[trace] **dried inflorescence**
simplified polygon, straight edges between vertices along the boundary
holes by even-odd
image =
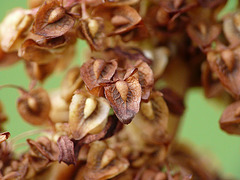
[[[118,0],[114,1],[70,0],[28,0],[29,10],[19,8],[12,11],[5,17],[0,27],[0,67],[9,66],[22,60],[25,65],[25,69],[31,80],[29,90],[13,85],[4,85],[0,88],[9,87],[17,88],[20,92],[20,96],[17,102],[17,109],[23,120],[35,126],[42,126],[40,136],[37,140],[27,139],[28,150],[20,154],[14,152],[15,142],[8,139],[10,132],[4,132],[2,124],[8,119],[0,103],[0,179],[83,179],[102,180],[107,179],[120,180],[137,179],[141,180],[152,179],[156,180],[171,179],[220,179],[217,172],[188,148],[175,142],[182,115],[185,111],[184,98],[187,90],[193,86],[203,86],[206,98],[219,98],[228,96],[228,102],[232,103],[225,110],[220,120],[220,127],[225,131],[231,134],[240,134],[240,105],[239,101],[240,93],[239,78],[240,66],[239,62],[240,34],[239,22],[240,16],[239,11],[228,13],[223,18],[217,14],[225,6],[226,0],[167,0],[163,1],[145,0]],[[64,70],[68,68],[75,53],[75,46],[78,39],[85,40],[89,47],[86,58],[81,60],[84,64],[71,67],[66,73],[58,90],[50,93],[37,84],[42,83],[52,74],[58,70]]]

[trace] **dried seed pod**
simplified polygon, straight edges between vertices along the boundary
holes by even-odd
[[[26,10],[20,9],[16,9],[10,13],[3,21],[1,24],[0,30],[1,44],[1,48],[6,52],[12,52],[17,51],[23,41],[26,37],[27,33],[29,30],[33,21],[33,17],[31,14],[27,14]]]
[[[45,1],[45,2],[39,9],[36,15],[35,22],[33,28],[34,33],[43,36],[50,38],[48,37],[58,37],[63,35],[66,33],[73,27],[74,23],[74,19],[69,15],[68,15],[63,7],[61,7],[59,1],[55,0],[48,0],[50,1]]]
[[[139,82],[141,86],[142,90],[141,96],[142,100],[148,101],[146,100],[148,100],[154,84],[154,80],[153,73],[152,69],[149,67],[147,63],[142,61],[143,60],[138,60],[134,66],[134,67],[138,69],[138,76]]]
[[[50,93],[50,97],[51,105],[52,107],[49,115],[51,120],[55,123],[67,123],[69,119],[69,105],[65,100],[61,98],[61,94],[59,90]]]
[[[28,61],[35,62],[39,64],[39,65],[46,64],[55,64],[54,69],[61,70],[66,68],[69,64],[73,58],[75,53],[75,47],[74,45],[75,41],[73,42],[69,42],[68,44],[68,40],[64,38],[59,37],[54,39],[53,39],[43,42],[42,43],[39,39],[37,43],[35,40],[31,39],[27,39],[22,45],[18,52],[18,55],[24,59]]]
[[[104,32],[103,34],[104,23],[103,25],[103,20],[100,18],[88,18],[86,19],[81,21],[79,29],[78,34],[80,38],[86,39],[92,50],[96,50],[99,51],[104,49],[105,45],[105,41],[106,37]]]
[[[34,140],[28,139],[27,141],[30,146],[31,150],[35,155],[40,157],[44,157],[50,160],[51,161],[56,161],[58,158],[59,153],[58,148],[56,143],[51,141],[49,138],[43,136],[43,137],[38,138],[37,141],[32,141]]]
[[[70,101],[73,95],[73,92],[82,86],[83,82],[83,81],[80,75],[80,67],[74,67],[69,70],[68,71],[62,82],[61,87],[61,97],[68,102]]]
[[[103,18],[105,21],[109,21],[110,24],[104,29],[109,36],[126,33],[127,32],[133,29],[140,23],[142,19],[141,17],[135,9],[129,6],[125,5],[121,6],[100,6],[95,9],[94,8],[93,14],[94,16]],[[111,24],[113,27],[108,26]]]
[[[27,73],[31,79],[36,80],[38,80],[42,82],[49,76],[53,73],[56,67],[56,61],[52,61],[46,64],[38,64],[35,62],[31,62],[25,61],[25,68],[27,72]]]
[[[47,167],[50,162],[58,161],[59,151],[57,144],[46,137],[43,136],[39,138],[38,137],[37,141],[34,141],[30,139],[27,139],[27,142],[30,147],[30,150],[28,158],[29,163],[31,167],[32,168],[37,172],[41,171]]]
[[[231,50],[229,50],[233,52],[228,52],[226,53],[227,50],[223,51],[221,54],[216,52],[209,52],[207,55],[207,59],[210,66],[213,72],[216,73],[223,86],[224,86],[226,90],[230,92],[234,97],[234,98],[238,99],[240,94],[239,80],[240,70],[239,72],[240,67],[240,63],[239,61],[240,57],[240,53],[238,52],[240,48],[240,47],[235,48],[237,49]]]
[[[21,46],[21,47],[18,52],[18,56],[23,58],[25,60],[35,62],[39,64],[44,64],[48,63],[57,59],[56,55],[48,49],[44,47],[42,47],[33,40],[31,39],[27,39]]]
[[[221,117],[219,122],[221,129],[230,134],[235,134],[240,135],[240,105],[240,101],[236,101],[228,106],[224,111]]]
[[[129,162],[124,158],[119,157],[113,149],[108,148],[105,142],[99,141],[95,141],[97,142],[92,143],[88,153],[86,166],[79,171],[76,179],[85,179],[100,180],[109,179],[114,177],[123,172],[128,168],[129,164]]]
[[[129,6],[120,6],[115,9],[114,8],[113,15],[111,21],[114,26],[116,27],[115,31],[111,33],[111,35],[124,33],[132,29],[141,21],[141,17],[137,12],[136,10]]]
[[[114,60],[107,62],[101,59],[95,59],[97,60],[92,59],[83,64],[80,70],[82,79],[89,90],[89,91],[95,95],[99,96],[99,95],[101,92],[101,88],[102,88],[99,84],[100,81],[101,83],[101,80],[110,80],[114,74],[117,68],[117,62]]]
[[[117,81],[116,83],[108,86],[104,87],[105,93],[105,95],[119,120],[123,123],[125,124],[129,124],[131,122],[135,115],[139,110],[141,98],[141,86],[139,82],[137,77],[134,76],[138,73],[137,72],[136,70],[129,75],[127,75],[128,73],[125,74],[125,78],[122,80]]]
[[[137,127],[138,129],[142,130],[141,133],[141,137],[146,141],[152,143],[160,144],[165,143],[169,140],[167,132],[168,126],[169,111],[167,105],[164,100],[161,93],[159,92],[152,92],[149,102],[147,103],[141,102],[141,107],[139,111],[136,115],[133,120],[133,125]]]
[[[221,30],[220,26],[215,24],[211,24],[211,25],[204,22],[197,22],[197,24],[191,23],[193,24],[189,24],[187,28],[187,32],[189,36],[192,40],[195,43],[199,46],[201,47],[205,47],[209,45],[218,37],[221,32]]]
[[[223,92],[224,89],[221,84],[217,76],[215,75],[214,77],[214,73],[211,70],[208,62],[206,61],[204,62],[203,63],[201,69],[201,81],[204,89],[204,93],[207,98],[215,97],[216,96],[222,92]]]
[[[72,133],[73,138],[77,140],[81,139],[89,133],[90,134],[95,134],[101,131],[105,126],[107,122],[108,112],[109,114],[110,107],[107,101],[103,98],[102,97],[98,98],[92,96],[88,94],[79,92],[72,97],[72,101],[69,108],[69,123],[70,129]]]
[[[48,94],[45,90],[41,88],[36,88],[38,89],[34,89],[25,94],[25,93],[18,99],[17,106],[18,111],[24,120],[31,124],[36,125],[41,125],[46,124],[49,120],[49,114],[51,107],[50,98],[49,100]]]
[[[235,12],[237,13],[234,13],[225,18],[224,17],[223,26],[223,31],[226,37],[230,44],[234,45],[238,45],[240,42],[240,37],[239,39],[240,33],[240,12]]]
[[[192,1],[176,0],[167,0],[165,1],[161,1],[161,5],[167,12],[172,13],[181,13],[185,12],[198,5],[198,3],[193,1],[192,3]]]

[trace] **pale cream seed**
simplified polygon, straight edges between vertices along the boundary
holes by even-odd
[[[97,33],[99,29],[99,25],[97,21],[93,19],[90,19],[88,22],[88,28],[92,37],[96,37],[95,36]]]
[[[97,101],[93,98],[87,98],[85,103],[84,112],[84,119],[86,119],[93,113],[97,106]]]

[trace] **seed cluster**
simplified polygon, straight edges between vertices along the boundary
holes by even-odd
[[[177,142],[176,137],[184,110],[184,97],[188,89],[195,86],[202,86],[207,98],[227,98],[230,104],[223,113],[220,119],[220,127],[229,134],[240,134],[240,81],[240,11],[222,14],[227,0],[106,0],[29,0],[29,9],[16,8],[4,18],[0,26],[0,67],[9,66],[21,60],[25,62],[25,69],[31,81],[30,86],[28,90],[15,85],[2,85],[0,88],[9,87],[16,88],[21,93],[17,103],[17,109],[23,120],[35,126],[42,126],[39,137],[35,140],[27,139],[28,150],[19,155],[14,150],[14,143],[7,140],[11,132],[4,132],[2,125],[8,119],[0,102],[0,179],[48,179],[101,180],[109,179],[118,180],[182,180],[199,179],[208,180],[221,179],[220,174],[188,146]],[[54,72],[68,68],[74,56],[76,43],[78,39],[86,41],[89,47],[87,54],[87,59],[82,66],[76,66],[69,69],[57,91],[48,92],[40,86]]]

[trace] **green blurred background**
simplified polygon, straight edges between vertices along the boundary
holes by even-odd
[[[228,135],[220,130],[218,122],[219,118],[224,107],[217,105],[216,102],[205,99],[201,89],[196,88],[189,91],[186,98],[185,103],[187,108],[180,131],[179,137],[180,141],[190,143],[197,151],[201,153],[215,165],[225,175],[227,175],[240,179],[240,138],[238,137]],[[16,136],[25,131],[33,129],[33,127],[22,121],[16,110],[16,101],[19,95],[19,93],[14,89],[0,89],[0,99],[3,103],[5,110],[9,117],[9,120],[6,127],[8,131],[10,131],[12,137]],[[7,84],[13,84],[20,85],[27,88],[29,84],[29,79],[24,70],[24,65],[22,61],[17,64],[8,68],[0,69],[0,85]],[[0,8],[0,19],[2,20],[6,13],[16,7],[27,7],[25,0],[14,0],[4,1],[2,0]],[[46,89],[53,89],[59,86],[64,73],[59,73],[52,76],[43,84]],[[81,58],[81,53],[84,49],[84,42],[78,42],[78,51],[75,59],[74,64],[79,63]]]

